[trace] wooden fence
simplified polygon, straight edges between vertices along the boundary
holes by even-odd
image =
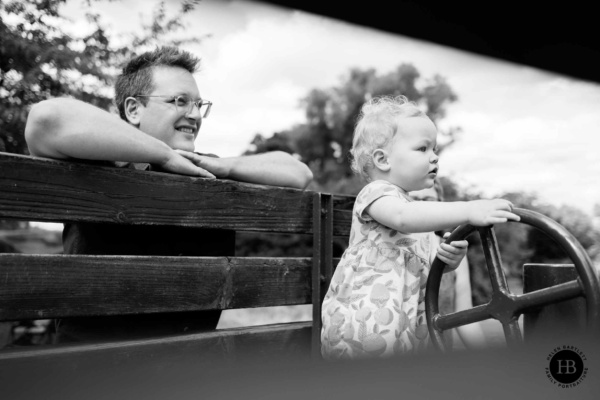
[[[246,327],[126,341],[0,349],[0,366],[26,366],[42,362],[52,366],[76,370],[84,365],[119,365],[125,363],[152,363],[159,369],[183,361],[194,364],[209,362],[215,358],[234,359],[247,355],[268,357],[286,354],[308,357],[319,355],[320,305],[337,260],[332,257],[332,237],[349,235],[353,198],[294,189],[242,183],[225,180],[211,180],[171,174],[105,167],[83,163],[51,160],[0,152],[0,219],[51,222],[93,222],[128,225],[163,225],[243,231],[311,235],[313,239],[313,256],[304,258],[135,256],[42,254],[0,254],[0,321],[47,319],[86,316],[126,315],[313,304],[313,321]]]

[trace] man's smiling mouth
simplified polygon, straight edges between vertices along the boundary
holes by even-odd
[[[177,127],[176,130],[181,132],[189,134],[193,134],[195,133],[195,129],[194,128],[186,127]]]

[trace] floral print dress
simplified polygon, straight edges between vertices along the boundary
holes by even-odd
[[[393,196],[404,202],[412,201],[400,188],[386,181],[378,180],[367,184],[357,196],[354,206],[349,246],[343,255],[333,275],[331,283],[322,305],[321,353],[325,359],[346,359],[376,357],[387,357],[408,353],[414,353],[427,348],[429,342],[424,303],[426,282],[430,266],[430,247],[434,242],[431,233],[404,234],[381,224],[371,218],[364,210],[376,200],[384,196]]]

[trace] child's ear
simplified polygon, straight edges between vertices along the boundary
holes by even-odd
[[[377,149],[373,151],[372,156],[373,163],[375,168],[385,172],[389,171],[390,167],[391,167],[389,163],[388,155],[386,151],[382,149]]]
[[[135,126],[139,126],[141,117],[141,113],[142,111],[138,102],[134,97],[129,97],[125,100],[124,109],[126,118],[129,123]]]

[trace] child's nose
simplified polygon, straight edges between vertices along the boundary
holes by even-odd
[[[431,157],[430,162],[435,164],[438,163],[439,159],[439,156],[436,154],[435,154]]]

